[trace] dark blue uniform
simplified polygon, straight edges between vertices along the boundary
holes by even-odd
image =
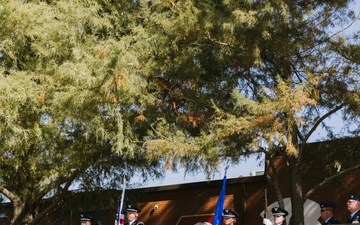
[[[357,209],[357,210],[353,216],[350,215],[350,216],[346,223],[360,223],[360,209]],[[346,204],[352,204],[360,202],[360,195],[353,193],[354,194],[350,194],[348,198],[348,203]]]
[[[360,210],[358,210],[352,217],[348,219],[347,223],[360,223]]]
[[[136,220],[131,224],[134,225],[144,225],[144,223],[143,222],[139,222]],[[126,224],[125,222],[125,225],[129,225],[128,221]]]
[[[126,212],[136,213],[140,213],[141,211],[141,209],[134,205],[127,205],[126,210]],[[130,224],[133,225],[144,225],[144,223],[142,222],[140,222],[136,220],[135,220]],[[126,222],[125,225],[129,225],[130,223],[131,222]]]
[[[333,213],[336,207],[336,204],[332,202],[328,201],[326,201],[320,203],[321,213],[321,217],[322,221],[318,220],[323,224],[325,225],[330,224],[341,224],[341,222],[334,218]],[[325,223],[324,221],[325,219]]]
[[[328,221],[324,223],[324,225],[329,224],[341,224],[340,221],[339,221],[333,217],[331,217]]]

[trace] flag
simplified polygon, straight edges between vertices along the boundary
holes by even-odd
[[[121,196],[121,199],[118,206],[116,215],[115,220],[115,225],[124,225],[125,221],[125,215],[124,217],[125,211],[125,202],[124,204],[125,188],[126,180],[124,177],[123,182],[123,188]]]
[[[226,176],[224,176],[223,180],[222,187],[216,206],[215,212],[213,220],[212,225],[222,225],[222,213],[224,209],[225,192],[226,188]]]

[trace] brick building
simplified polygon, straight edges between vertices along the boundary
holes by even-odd
[[[192,183],[185,184],[127,190],[126,197],[136,204],[142,209],[138,219],[148,225],[192,225],[200,221],[211,221],[222,184],[222,180]],[[225,203],[225,208],[231,208],[239,213],[238,224],[243,225],[257,225],[262,224],[261,216],[265,207],[264,194],[265,189],[267,190],[268,204],[272,206],[277,203],[274,189],[268,183],[264,175],[257,176],[241,177],[227,180]],[[42,221],[41,225],[79,225],[79,214],[84,213],[89,214],[100,220],[103,225],[113,225],[116,211],[116,206],[121,192],[112,190],[99,192],[95,195],[88,193],[73,193],[72,197],[66,200],[64,206]],[[317,219],[320,215],[320,210],[318,203],[322,201],[333,201],[338,205],[335,211],[335,217],[344,223],[349,215],[346,205],[347,197],[351,192],[360,193],[360,170],[358,169],[334,179],[316,191],[305,204],[305,224],[318,225]],[[320,181],[323,173],[325,173],[324,166],[316,161],[316,157],[308,155],[308,160],[311,165],[304,166],[302,176],[304,193],[306,193]],[[289,201],[290,194],[288,178],[288,168],[279,156],[276,165],[280,170],[280,183],[287,211],[291,212]],[[340,142],[336,145],[327,142],[328,147],[334,151],[338,149],[344,151],[348,148],[359,149],[360,143],[359,138],[344,142]],[[3,205],[0,209],[0,213],[9,213],[8,206]],[[5,220],[0,218],[0,225],[9,224]]]

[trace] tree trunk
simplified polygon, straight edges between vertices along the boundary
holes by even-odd
[[[301,171],[299,168],[298,164],[293,162],[290,162],[289,169],[290,167],[290,172],[289,176],[291,191],[292,216],[290,219],[290,225],[304,225],[304,211],[303,192],[301,182]],[[295,162],[297,161],[296,159]]]
[[[13,206],[13,212],[14,212],[12,220],[10,222],[11,225],[29,225],[33,219],[32,215],[29,212],[29,208],[31,207],[27,207],[20,201],[15,200],[15,201],[12,202]]]
[[[282,194],[280,187],[281,186],[279,182],[278,175],[279,177],[278,172],[276,167],[274,164],[273,159],[267,159],[271,156],[266,156],[266,161],[265,159],[266,165],[266,169],[265,174],[266,172],[266,177],[268,181],[274,188],[276,196],[278,200],[278,203],[281,208],[285,208]]]

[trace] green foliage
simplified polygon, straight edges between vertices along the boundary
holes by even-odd
[[[47,0],[0,0],[0,72],[0,126],[1,178],[0,189],[13,203],[15,211],[13,224],[21,224],[24,220],[33,225],[60,202],[61,195],[75,180],[83,188],[106,187],[118,187],[117,177],[125,175],[131,176],[137,173],[159,176],[161,168],[176,169],[182,165],[190,173],[203,169],[209,176],[215,172],[221,163],[239,163],[251,154],[265,153],[269,159],[279,151],[294,170],[302,163],[302,155],[308,140],[318,127],[324,124],[330,138],[338,137],[323,121],[341,109],[347,123],[344,129],[349,129],[357,137],[360,129],[350,126],[359,122],[359,57],[358,29],[349,36],[339,30],[354,20],[354,13],[349,8],[349,0],[334,1],[280,0],[251,1],[143,0],[136,1],[84,0],[57,1]],[[52,206],[39,213],[39,200],[48,195],[54,196]]]
[[[177,160],[188,169],[195,163],[202,164],[204,168],[218,167],[219,163],[228,160],[238,163],[241,157],[260,152],[273,153],[280,147],[285,146],[287,155],[296,158],[301,155],[302,143],[307,143],[316,128],[320,126],[326,118],[341,109],[349,115],[352,123],[359,122],[357,101],[359,81],[358,71],[359,67],[356,61],[358,41],[336,32],[354,19],[354,14],[348,7],[349,1],[326,2],[322,1],[296,1],[289,5],[287,1],[191,1],[153,1],[146,22],[147,33],[153,33],[158,41],[153,56],[147,65],[153,73],[150,78],[156,81],[162,90],[158,96],[160,102],[164,102],[167,112],[162,115],[164,119],[154,124],[146,144],[149,154],[158,158],[162,153],[171,166]],[[190,158],[189,154],[195,161],[181,160]],[[207,163],[199,156],[206,156]],[[215,170],[209,169],[209,175]]]
[[[141,64],[138,60],[142,54],[133,41],[138,40],[131,31],[136,24],[127,23],[137,15],[131,13],[137,7],[135,2],[117,1],[116,5],[105,1],[14,1],[1,1],[0,62],[1,67],[0,82],[0,153],[0,191],[11,201],[14,208],[13,224],[36,224],[47,213],[57,207],[71,185],[89,189],[100,186],[104,188],[119,188],[121,177],[132,176],[137,173],[143,175],[146,180],[148,176],[159,177],[161,169],[157,160],[148,160],[141,147],[141,136],[145,134],[145,123],[142,116],[144,107],[154,101],[151,95],[144,94],[147,80],[140,71]],[[43,198],[53,196],[51,205],[47,200],[46,208],[42,206]]]
[[[269,164],[275,154],[280,154],[288,164],[292,188],[293,219],[292,224],[303,224],[303,203],[308,196],[304,197],[301,188],[301,168],[304,153],[320,150],[305,148],[317,129],[323,126],[326,133],[323,139],[334,139],[344,135],[335,133],[331,127],[326,124],[326,120],[337,113],[344,115],[345,125],[342,130],[348,130],[347,134],[358,137],[359,133],[359,65],[357,59],[359,53],[358,28],[351,25],[356,18],[351,8],[351,1],[281,1],[190,1],[184,0],[170,1],[153,1],[145,16],[144,29],[154,44],[152,54],[145,65],[149,80],[159,87],[152,92],[164,110],[160,110],[144,145],[149,156],[156,158],[161,157],[174,169],[182,165],[190,173],[202,168],[210,177],[221,163],[237,164],[251,154],[264,154]],[[345,164],[343,159],[335,162],[342,165],[340,173],[357,166],[353,164]],[[272,184],[277,181],[267,173]],[[331,157],[328,165],[333,165],[334,161]],[[353,34],[344,31],[351,28]]]

